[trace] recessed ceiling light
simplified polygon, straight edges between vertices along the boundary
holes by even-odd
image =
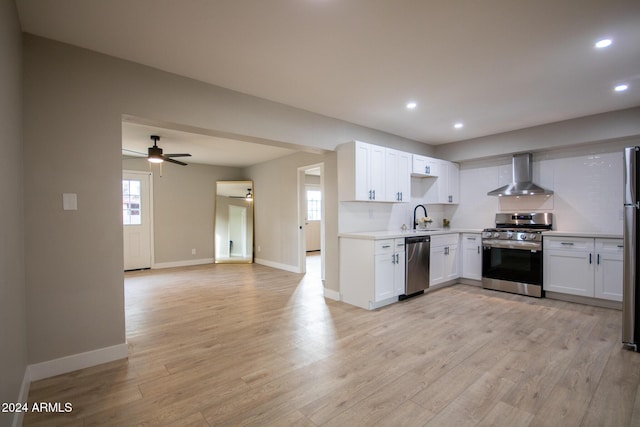
[[[595,47],[600,49],[601,48],[605,48],[611,45],[612,44],[612,40],[610,39],[603,39],[601,40],[600,40],[595,43]]]
[[[460,129],[464,127],[464,124],[460,122],[458,122],[453,125],[455,129]]]
[[[415,109],[417,107],[417,103],[412,101],[406,104],[406,108],[409,109]]]
[[[622,92],[627,90],[628,89],[628,85],[626,84],[619,84],[614,87],[614,90],[617,92]]]

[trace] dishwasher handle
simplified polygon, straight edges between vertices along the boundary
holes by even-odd
[[[426,242],[430,242],[430,237],[432,236],[414,236],[412,237],[406,237],[405,240],[405,244],[422,243]]]

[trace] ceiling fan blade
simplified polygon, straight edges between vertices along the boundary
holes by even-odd
[[[168,162],[180,165],[185,166],[188,164],[177,160],[175,160],[165,156],[163,156],[163,160],[167,161]]]
[[[181,154],[164,154],[165,157],[189,157],[192,155],[187,153],[183,153]]]

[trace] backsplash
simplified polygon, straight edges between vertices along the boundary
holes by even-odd
[[[622,150],[611,152],[600,152],[592,147],[586,148],[534,154],[533,161],[533,179],[537,184],[553,190],[554,194],[548,197],[542,196],[500,198],[486,196],[486,192],[510,181],[509,158],[496,159],[492,165],[489,161],[477,162],[467,162],[461,165],[460,170],[461,200],[464,200],[452,217],[461,228],[479,228],[492,224],[494,212],[529,211],[548,211],[554,213],[554,229],[564,231],[622,234]]]

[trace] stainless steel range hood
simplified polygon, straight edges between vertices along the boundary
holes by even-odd
[[[553,194],[553,190],[548,190],[539,186],[532,182],[532,153],[514,155],[512,161],[512,169],[513,179],[512,183],[489,192],[486,194],[492,196],[518,196],[541,195],[549,195]]]

